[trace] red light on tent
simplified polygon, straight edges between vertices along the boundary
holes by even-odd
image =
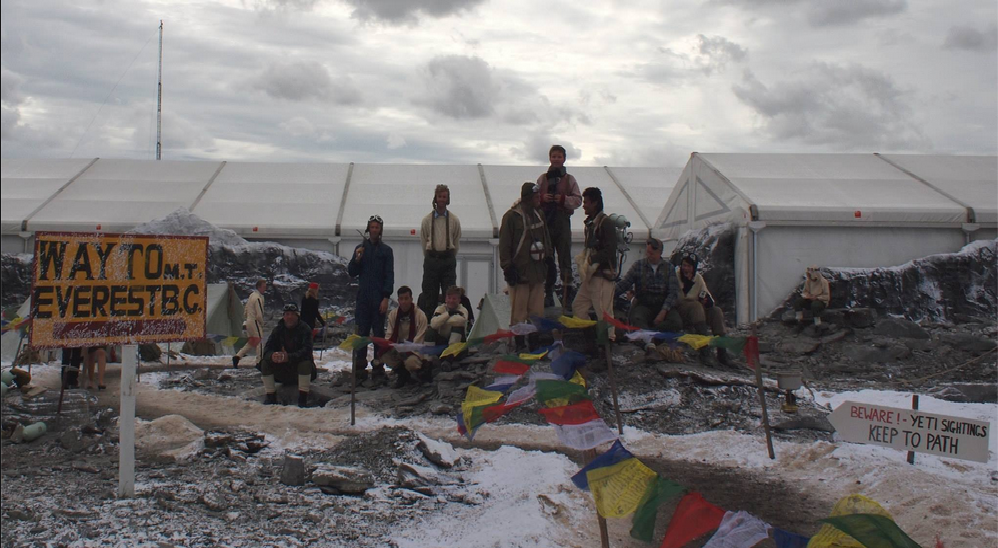
[[[96,226],[96,230],[101,230],[101,226],[102,226],[101,224],[97,224]]]
[[[860,210],[858,210],[854,212],[854,217],[857,218],[857,219],[862,217],[862,214]]]
[[[254,226],[252,229],[253,232],[258,232],[258,227]]]
[[[414,229],[410,229],[410,234],[411,236],[415,236],[416,234],[416,230]]]

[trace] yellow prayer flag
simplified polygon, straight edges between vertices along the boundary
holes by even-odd
[[[710,340],[715,338],[711,336],[692,334],[686,334],[677,338],[677,341],[687,344],[696,350],[708,345]]]
[[[234,346],[238,340],[240,338],[236,336],[230,336],[225,338],[221,341],[222,346]]]
[[[477,408],[491,405],[496,403],[503,396],[503,392],[486,390],[471,385],[467,390],[465,399],[461,405],[464,418],[465,425],[471,424],[473,411]]]
[[[591,327],[596,325],[598,321],[585,319],[585,320],[573,317],[561,316],[558,320],[561,324],[570,329]]]
[[[350,334],[338,347],[345,351],[351,351],[354,349],[354,345],[355,341],[361,338],[358,334]]]
[[[882,516],[892,520],[893,518],[881,505],[872,499],[858,494],[842,497],[833,507],[830,517],[834,517],[852,514],[873,514]],[[808,543],[808,548],[864,548],[862,544],[844,532],[827,523],[826,522]]]
[[[521,353],[518,357],[523,360],[527,360],[534,361],[540,360],[544,358],[549,351],[544,352],[539,354]]]
[[[630,458],[608,467],[597,468],[590,470],[586,474],[598,513],[605,518],[622,517],[634,512],[638,507],[650,481],[654,480],[657,474],[635,458]]]
[[[569,382],[579,385],[586,388],[586,382],[577,369]]]
[[[451,356],[455,356],[462,352],[467,347],[467,343],[461,342],[450,344],[441,354],[441,358]]]

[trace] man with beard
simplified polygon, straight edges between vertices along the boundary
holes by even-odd
[[[296,373],[299,392],[298,407],[307,407],[308,397],[310,389],[310,381],[314,379],[317,373],[312,352],[312,333],[310,328],[300,320],[298,306],[292,303],[285,305],[282,319],[273,330],[265,345],[261,365],[262,380],[265,388],[265,404],[269,405],[276,404],[276,383],[279,379],[284,384],[290,384],[293,380]]]

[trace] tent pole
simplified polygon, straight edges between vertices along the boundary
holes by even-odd
[[[752,232],[752,288],[751,301],[752,311],[750,321],[755,322],[758,318],[758,269],[757,252],[758,244],[757,233],[766,226],[766,222],[756,221],[750,221],[748,226]]]

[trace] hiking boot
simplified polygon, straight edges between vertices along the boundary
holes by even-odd
[[[394,389],[400,389],[404,387],[408,383],[411,378],[409,371],[403,367],[399,369],[396,373],[395,379],[391,386]]]
[[[240,363],[240,358],[237,354],[232,357],[232,362],[233,368],[238,369],[239,361]]]
[[[277,402],[276,393],[267,393],[265,396],[264,402],[262,402],[266,405],[275,405],[279,402]]]
[[[659,361],[662,357],[661,353],[660,353],[655,345],[650,343],[645,346],[645,361]]]
[[[545,294],[544,304],[544,308],[550,308],[555,306],[553,292],[547,291]]]
[[[308,402],[309,392],[303,391],[299,391],[298,402],[298,408],[305,408],[309,407]]]

